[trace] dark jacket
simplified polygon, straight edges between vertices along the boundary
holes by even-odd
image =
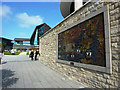
[[[34,57],[34,52],[32,50],[29,57]]]

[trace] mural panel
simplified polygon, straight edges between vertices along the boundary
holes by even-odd
[[[104,67],[106,66],[105,51],[105,45],[104,28],[104,13],[102,13],[98,15],[77,25],[63,32],[58,34],[58,59],[62,60],[78,62],[79,63],[89,64],[93,65],[104,66]]]

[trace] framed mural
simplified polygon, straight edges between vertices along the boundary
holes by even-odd
[[[59,32],[58,33],[58,37],[57,35],[58,41],[57,59],[62,61],[66,61],[79,64],[83,64],[91,66],[91,65],[101,67],[105,69],[107,67],[108,67],[111,65],[108,66],[108,62],[106,64],[108,53],[106,53],[106,39],[107,35],[108,37],[110,36],[105,34],[109,32],[106,32],[106,16],[108,19],[107,15],[108,15],[104,9],[103,9],[99,11],[89,16],[90,17],[85,19],[85,20],[78,22],[72,26],[63,30]],[[107,45],[109,44],[108,42]],[[108,23],[107,25],[109,25]],[[110,61],[109,63],[110,64]]]

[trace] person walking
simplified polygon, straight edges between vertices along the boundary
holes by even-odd
[[[30,49],[29,52],[29,56],[30,58],[31,51]]]
[[[38,49],[35,53],[35,60],[37,60],[37,55],[39,54],[40,56]]]
[[[33,60],[34,55],[34,51],[32,50],[29,57],[31,57],[31,60]]]

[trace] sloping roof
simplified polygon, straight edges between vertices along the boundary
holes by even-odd
[[[36,26],[33,33],[32,34],[30,39],[34,38],[34,37],[36,33],[37,28],[38,28],[44,25],[50,28],[52,28],[45,23],[42,24],[37,26]]]
[[[30,39],[28,38],[15,38],[14,41],[30,41]]]
[[[47,26],[48,28],[46,29],[50,29],[52,28],[45,23],[42,24],[35,27],[34,31],[31,36],[30,41],[34,41],[35,39],[36,32],[37,28],[42,27],[44,24],[46,28]]]
[[[1,37],[0,38],[1,39],[8,40],[9,41],[13,41],[13,40]]]

